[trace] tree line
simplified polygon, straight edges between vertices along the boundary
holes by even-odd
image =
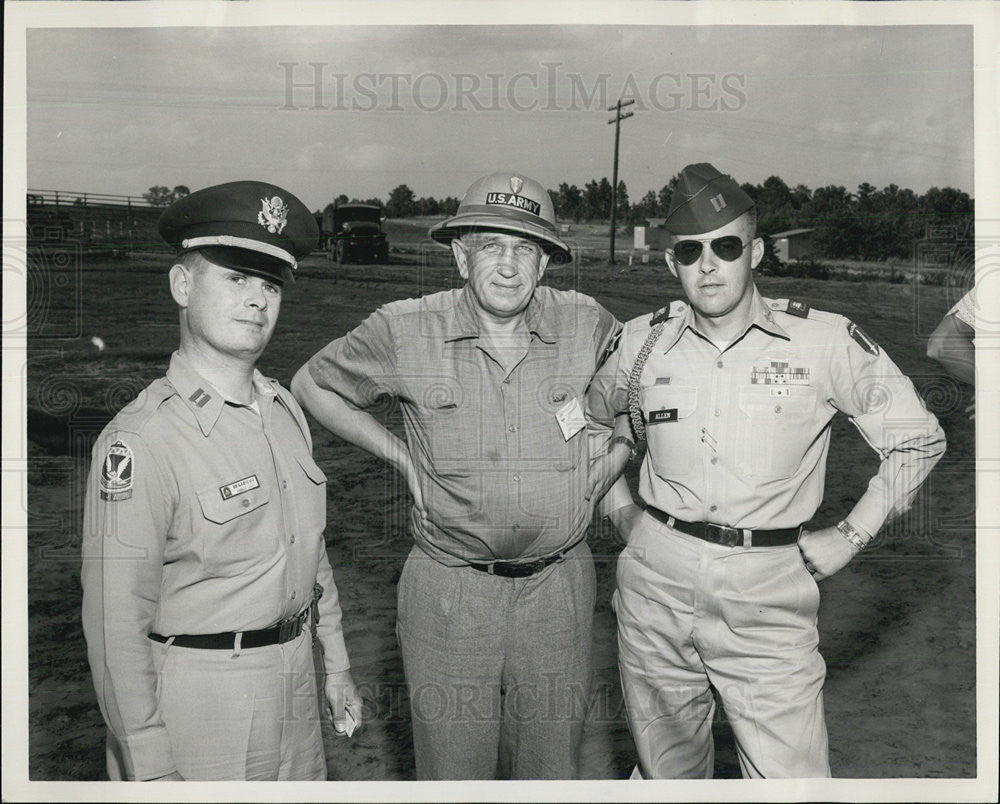
[[[974,201],[966,192],[950,187],[933,187],[921,195],[893,184],[880,189],[864,181],[853,193],[843,186],[829,185],[813,189],[801,184],[791,188],[780,177],[772,176],[759,185],[747,183],[741,185],[758,207],[758,233],[767,235],[798,228],[813,228],[813,241],[817,256],[838,259],[877,260],[912,257],[914,244],[927,236],[928,227],[950,226],[959,237],[973,238]],[[564,222],[606,222],[611,218],[612,184],[604,177],[586,182],[582,188],[565,182],[549,192],[558,219]],[[391,190],[384,204],[380,198],[356,199],[340,194],[333,203],[365,203],[381,206],[389,218],[454,215],[461,201],[455,197],[419,197],[404,183]],[[616,202],[616,220],[625,226],[645,225],[651,218],[665,218],[679,175],[675,175],[658,191],[650,189],[637,202],[631,202],[625,181],[619,181]],[[172,189],[155,185],[144,195],[151,204],[164,206],[190,192],[182,184]]]

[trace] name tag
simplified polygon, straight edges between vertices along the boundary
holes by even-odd
[[[259,488],[260,484],[256,475],[255,474],[227,485],[220,487],[220,492],[224,501],[243,493]]]
[[[567,441],[586,426],[586,418],[579,401],[575,396],[572,399],[561,407],[555,412],[555,416],[559,425],[565,440]]]
[[[650,425],[668,422],[676,422],[678,419],[678,409],[675,408],[671,409],[663,409],[649,412],[648,423]]]

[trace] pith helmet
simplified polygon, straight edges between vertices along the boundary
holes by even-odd
[[[256,181],[237,181],[205,188],[176,201],[163,212],[158,223],[160,236],[181,253],[198,249],[209,261],[218,265],[281,280],[292,278],[298,260],[308,255],[318,244],[319,231],[314,216],[301,201],[289,192],[272,184]]]
[[[709,163],[699,163],[686,166],[681,172],[677,186],[673,192],[669,209],[663,228],[677,235],[696,235],[714,230],[734,220],[753,206],[753,201],[730,176],[723,174]]]
[[[569,247],[557,236],[554,209],[548,193],[539,182],[513,171],[495,173],[477,180],[467,190],[459,206],[456,215],[437,224],[430,229],[429,236],[437,242],[447,245],[455,238],[469,231],[496,231],[513,234],[538,242],[545,251],[554,256],[559,255],[559,262],[568,262],[572,257]]]

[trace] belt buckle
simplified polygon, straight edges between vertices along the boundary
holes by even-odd
[[[706,523],[705,528],[705,534],[707,539],[711,542],[726,546],[733,547],[742,545],[742,533],[739,529],[729,526]]]
[[[301,631],[301,617],[299,615],[279,622],[279,632],[278,639],[279,643],[285,643],[298,636]]]

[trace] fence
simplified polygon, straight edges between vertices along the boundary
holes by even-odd
[[[88,252],[105,252],[125,256],[141,251],[167,251],[167,246],[158,235],[156,223],[164,208],[154,206],[141,197],[122,195],[55,190],[28,189],[26,210],[29,242],[33,245],[62,244],[71,242]]]

